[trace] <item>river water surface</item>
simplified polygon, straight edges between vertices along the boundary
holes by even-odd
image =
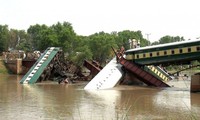
[[[171,81],[169,84],[175,87],[167,88],[143,87],[137,86],[117,86],[114,88],[106,90],[91,90],[87,91],[82,88],[88,83],[79,83],[74,85],[70,85],[58,84],[53,82],[49,82],[29,85],[20,84],[19,82],[23,76],[11,75],[0,75],[0,120],[36,120],[40,119],[43,120],[152,120],[156,120],[160,119],[169,120],[179,119],[184,120],[196,120],[200,119],[200,93],[190,93],[190,81],[188,80]]]

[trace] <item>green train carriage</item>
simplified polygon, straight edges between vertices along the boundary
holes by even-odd
[[[126,55],[126,59],[134,62],[141,65],[148,65],[155,64],[153,65],[160,64],[184,64],[189,62],[193,60],[200,60],[200,40],[188,40],[190,41],[185,41],[170,43],[144,47],[127,50],[125,53]]]

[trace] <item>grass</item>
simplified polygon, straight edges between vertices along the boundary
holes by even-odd
[[[8,74],[8,71],[5,65],[3,60],[1,58],[0,61],[0,74]]]

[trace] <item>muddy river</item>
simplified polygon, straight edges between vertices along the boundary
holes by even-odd
[[[141,86],[117,86],[114,88],[106,90],[87,90],[87,91],[82,88],[88,83],[79,83],[74,85],[70,85],[58,84],[54,82],[49,82],[37,84],[27,85],[20,84],[19,82],[23,76],[11,75],[0,75],[0,120],[36,120],[40,119],[45,120],[136,120],[155,120],[159,119],[174,120],[174,119],[179,120],[179,119],[184,120],[195,120],[200,119],[200,93],[190,93],[190,81],[187,79],[170,81],[169,84],[175,87],[167,88],[143,87]]]

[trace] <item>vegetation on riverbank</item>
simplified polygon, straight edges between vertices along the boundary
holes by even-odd
[[[72,61],[78,65],[82,65],[84,59],[90,60],[94,60],[98,61],[101,65],[106,63],[104,62],[112,58],[113,58],[114,54],[111,48],[118,49],[124,46],[125,50],[130,49],[129,39],[135,39],[139,41],[141,47],[143,47],[152,44],[159,44],[179,41],[183,41],[185,38],[177,36],[174,37],[169,35],[162,37],[159,41],[152,43],[147,39],[143,36],[142,31],[138,30],[134,31],[132,30],[114,31],[110,33],[105,33],[107,32],[102,31],[86,36],[79,35],[75,32],[71,23],[67,22],[62,23],[58,22],[50,26],[35,24],[37,25],[32,25],[26,30],[28,31],[23,30],[9,29],[8,25],[0,25],[0,54],[5,51],[16,50],[22,50],[26,52],[35,50],[44,51],[48,47],[54,46],[55,47],[62,47],[63,50],[68,59]]]
[[[147,39],[143,36],[142,31],[138,30],[137,31],[125,30],[117,32],[118,31],[114,31],[110,33],[107,33],[103,31],[86,36],[79,35],[75,32],[71,23],[67,22],[62,23],[58,22],[50,26],[35,24],[37,25],[32,25],[26,30],[28,31],[23,30],[9,29],[8,25],[0,25],[0,54],[5,51],[16,50],[22,50],[28,52],[36,50],[43,51],[48,47],[54,46],[55,47],[62,47],[65,54],[66,59],[72,62],[78,66],[82,66],[84,59],[98,61],[103,67],[109,60],[113,58],[114,54],[113,50],[110,48],[112,47],[117,50],[124,46],[125,50],[130,49],[129,39],[135,39],[139,41],[141,47],[152,45],[167,43],[181,41],[185,39],[179,36],[175,36],[175,37],[167,35],[152,43]],[[174,66],[172,66],[167,68],[167,70],[175,70]],[[6,72],[5,68],[0,68],[2,74]]]
[[[4,62],[1,58],[0,56],[0,74],[8,74],[9,73],[6,67],[5,66]]]

